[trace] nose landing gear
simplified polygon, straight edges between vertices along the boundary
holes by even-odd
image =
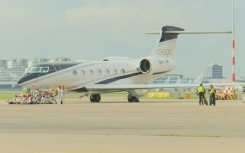
[[[130,95],[132,94],[128,94],[128,102],[140,102],[138,98],[135,96]]]

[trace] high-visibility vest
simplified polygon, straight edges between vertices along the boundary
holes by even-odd
[[[198,92],[204,92],[205,90],[203,86],[199,86],[198,88]]]
[[[210,88],[209,91],[210,95],[211,94],[216,92],[215,88]]]

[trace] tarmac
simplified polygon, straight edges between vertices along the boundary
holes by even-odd
[[[106,97],[99,103],[90,103],[87,99],[71,98],[67,98],[63,105],[9,105],[4,102],[0,102],[0,151],[6,153],[161,153],[165,152],[170,153],[231,153],[245,153],[245,104],[241,101],[218,101],[216,107],[205,106],[199,107],[197,101],[191,100],[158,100],[144,99],[139,103],[128,103],[125,99],[121,99]]]

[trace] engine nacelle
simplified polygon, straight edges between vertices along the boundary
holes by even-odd
[[[171,59],[165,59],[158,57],[160,58],[156,57],[149,57],[142,59],[139,64],[139,69],[142,73],[147,74],[147,73],[152,74],[159,74],[168,72],[174,69],[176,66],[175,62]]]
[[[149,73],[150,72],[152,68],[152,64],[150,60],[148,59],[142,59],[140,62],[139,68],[142,73]]]

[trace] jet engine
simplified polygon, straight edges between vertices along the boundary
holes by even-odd
[[[141,60],[140,59],[139,68],[139,69],[142,73],[147,74],[147,73],[152,74],[164,73],[170,71],[174,69],[176,65],[175,65],[174,61],[170,59],[166,59],[155,57],[147,57],[149,58],[145,58]]]

